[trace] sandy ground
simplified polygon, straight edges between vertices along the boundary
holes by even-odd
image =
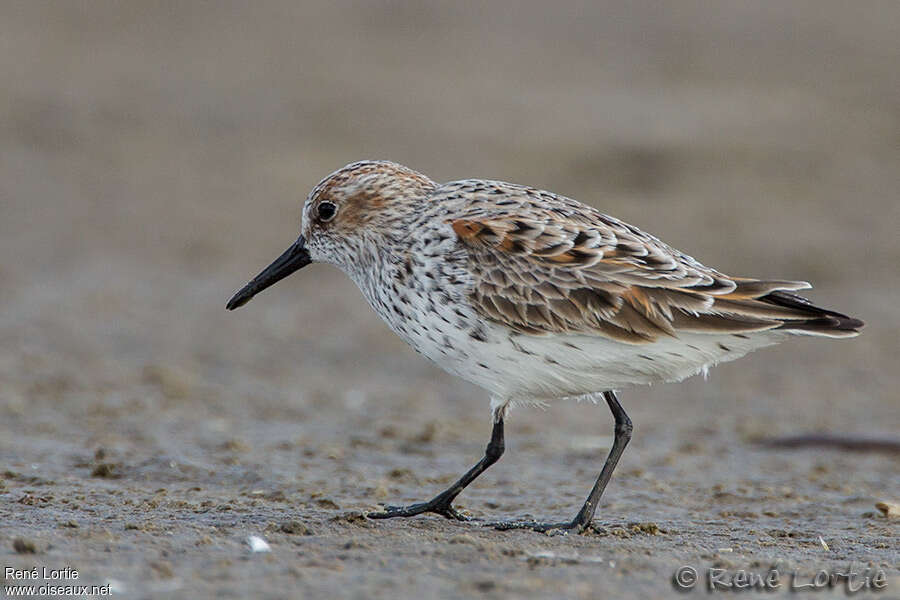
[[[881,516],[875,502],[900,502],[900,453],[823,448],[770,448],[763,439],[818,432],[897,439],[900,423],[897,308],[900,255],[900,4],[893,2],[633,2],[584,6],[369,3],[2,3],[0,18],[0,567],[78,569],[78,583],[109,584],[123,598],[421,597],[638,598],[672,595],[672,574],[682,565],[766,574],[770,564],[806,583],[820,569],[884,570],[890,598],[900,595],[900,520]],[[579,198],[650,231],[726,273],[814,281],[813,299],[861,317],[869,324],[862,337],[845,341],[798,340],[713,370],[709,379],[622,392],[636,431],[588,535],[550,536],[524,531],[500,532],[433,516],[373,523],[359,515],[382,504],[421,501],[443,488],[481,455],[490,430],[486,394],[443,373],[405,347],[370,311],[353,285],[334,269],[314,265],[234,314],[223,310],[227,297],[296,238],[301,200],[320,177],[360,158],[391,158],[443,180],[480,176],[531,184]],[[459,498],[459,506],[478,518],[569,518],[587,493],[611,443],[612,421],[605,407],[560,402],[546,410],[517,409],[507,424],[507,455]],[[251,553],[250,535],[265,538],[272,552]]]

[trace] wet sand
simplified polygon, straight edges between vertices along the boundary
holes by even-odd
[[[0,567],[78,569],[80,584],[108,584],[124,597],[259,598],[306,597],[667,597],[679,566],[763,573],[776,564],[785,593],[793,571],[801,585],[822,569],[884,570],[890,598],[900,593],[900,520],[880,514],[876,502],[900,502],[900,456],[894,447],[774,446],[765,440],[822,433],[896,443],[900,429],[900,372],[897,368],[900,198],[899,9],[896,3],[790,2],[754,6],[742,2],[655,4],[641,2],[557,12],[543,6],[454,8],[328,3],[155,7],[141,3],[8,5],[0,9],[0,257]],[[636,430],[587,534],[562,536],[490,529],[433,516],[374,523],[360,516],[380,504],[424,501],[478,460],[491,433],[487,396],[416,356],[377,319],[350,281],[330,267],[312,266],[231,314],[224,301],[297,237],[300,202],[322,175],[361,157],[396,159],[441,180],[486,176],[551,189],[590,203],[731,274],[813,281],[815,302],[862,317],[869,325],[856,340],[795,340],[712,370],[709,379],[621,391]],[[607,407],[561,401],[544,410],[519,408],[510,415],[505,456],[460,496],[457,504],[474,518],[570,519],[589,490],[613,439]],[[272,551],[252,553],[247,537],[265,538]]]

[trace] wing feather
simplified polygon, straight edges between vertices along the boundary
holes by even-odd
[[[487,214],[464,215],[449,221],[465,253],[474,281],[471,297],[476,311],[519,332],[537,335],[563,333],[600,335],[631,344],[651,343],[661,336],[677,336],[679,332],[743,333],[790,327],[804,329],[803,323],[824,324],[822,310],[807,302],[769,300],[771,294],[810,288],[808,282],[759,280],[729,277],[672,248],[647,233],[567,199],[560,200],[564,207],[556,206],[552,198],[541,192],[542,203],[532,202]]]

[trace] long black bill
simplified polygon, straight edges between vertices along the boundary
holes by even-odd
[[[305,244],[305,239],[301,235],[292,246],[261,272],[231,298],[225,307],[229,310],[233,310],[242,306],[248,302],[257,294],[310,263],[311,259]]]

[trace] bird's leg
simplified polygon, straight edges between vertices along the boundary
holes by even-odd
[[[608,391],[603,394],[615,419],[615,433],[613,445],[599,476],[583,506],[573,520],[567,523],[503,522],[488,524],[501,530],[516,529],[530,529],[541,532],[546,532],[554,529],[581,532],[590,526],[595,511],[601,497],[626,446],[631,438],[633,427],[631,421],[620,404],[614,392]]]
[[[469,520],[450,505],[453,501],[462,491],[468,485],[500,458],[504,451],[504,423],[502,417],[498,417],[494,422],[490,441],[486,448],[484,457],[450,487],[429,501],[400,507],[396,506],[386,506],[384,511],[376,513],[368,513],[369,518],[380,519],[396,517],[409,517],[428,512],[436,513],[448,518],[460,520]]]

